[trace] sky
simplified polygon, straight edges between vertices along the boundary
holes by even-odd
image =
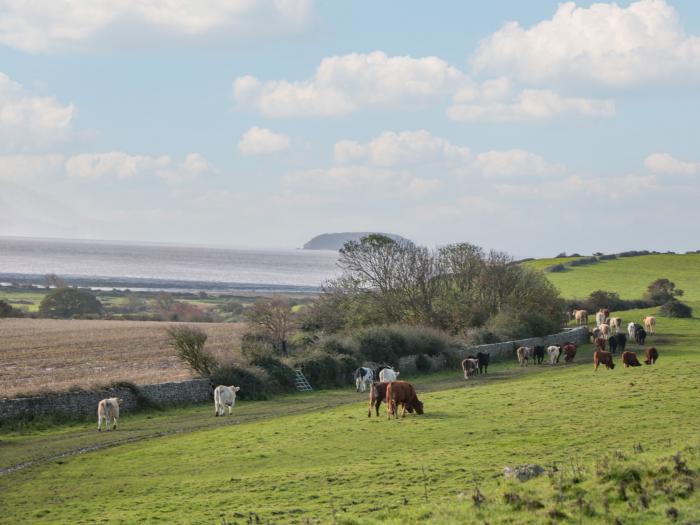
[[[0,0],[0,235],[216,245],[245,248],[297,248],[319,232],[378,231],[397,233],[429,247],[465,241],[524,257],[646,249],[683,251],[700,249],[700,132],[700,1],[654,0],[606,2],[540,0],[356,2],[300,0],[122,0],[113,3],[102,0]]]

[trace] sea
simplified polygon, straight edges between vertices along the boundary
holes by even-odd
[[[144,291],[243,293],[317,293],[326,281],[339,275],[338,252],[322,250],[261,250],[102,241],[0,237],[0,286],[8,286],[14,283],[44,285],[46,274],[55,274],[69,284],[98,290],[125,289]]]

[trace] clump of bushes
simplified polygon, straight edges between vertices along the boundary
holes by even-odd
[[[214,385],[234,385],[240,387],[237,397],[246,400],[263,400],[268,399],[271,394],[276,393],[280,391],[264,368],[253,366],[244,366],[236,364],[226,364],[217,366],[213,371],[210,378]]]
[[[692,318],[692,308],[686,304],[681,302],[676,299],[672,299],[661,306],[660,309],[661,314],[667,317],[680,318]]]
[[[544,271],[548,273],[558,273],[567,271],[567,269],[565,265],[561,263],[553,265],[552,265],[545,268]]]
[[[589,265],[593,264],[597,264],[600,260],[596,257],[581,257],[583,258],[576,259],[568,262],[568,265],[572,267]]]
[[[23,317],[24,313],[20,310],[15,308],[6,301],[0,299],[0,318],[7,317]]]
[[[300,368],[311,385],[315,388],[328,388],[340,386],[346,386],[352,382],[354,370],[361,364],[357,357],[344,354],[338,354],[334,355],[319,351],[314,351],[295,360],[296,367]]]
[[[538,312],[533,312],[510,310],[506,310],[500,312],[491,318],[485,327],[498,338],[498,340],[503,341],[542,336],[556,332],[559,328],[558,322],[545,315]]]
[[[70,318],[76,316],[96,315],[98,316],[103,313],[103,307],[100,301],[88,290],[67,287],[54,289],[45,295],[40,304],[39,311],[43,316],[47,317]]]

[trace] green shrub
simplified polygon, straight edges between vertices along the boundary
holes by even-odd
[[[352,354],[357,353],[357,345],[355,341],[349,338],[336,335],[331,335],[324,337],[317,343],[317,347],[322,351],[331,354]]]
[[[300,368],[313,388],[329,388],[339,386],[345,386],[352,383],[354,370],[361,364],[355,357],[347,355],[332,355],[318,351],[301,357],[296,360],[295,365]]]
[[[489,329],[485,327],[479,327],[477,328],[470,328],[465,333],[465,342],[470,346],[489,344],[500,342],[499,336]]]
[[[167,329],[168,341],[169,345],[174,348],[179,358],[192,368],[196,372],[205,377],[210,376],[216,366],[216,362],[213,356],[207,352],[204,348],[208,335],[200,329],[195,327],[183,326],[176,326]]]
[[[396,363],[399,357],[404,355],[408,355],[406,340],[401,334],[389,327],[370,327],[360,331],[354,337],[358,345],[358,352],[364,359],[380,363],[384,362],[389,363]]]
[[[548,273],[558,273],[567,271],[567,269],[565,265],[561,263],[553,265],[552,265],[545,268],[544,271]]]
[[[265,400],[276,390],[267,371],[260,367],[252,366],[241,366],[234,364],[229,364],[216,367],[211,376],[211,380],[214,385],[238,386],[241,390],[236,394],[240,399],[249,400]]]
[[[271,355],[264,356],[260,355],[253,359],[250,364],[264,369],[269,375],[272,381],[276,383],[276,388],[282,392],[290,392],[295,390],[295,374],[293,369],[285,364],[279,359]]]
[[[548,317],[538,312],[518,312],[509,310],[500,312],[491,318],[487,324],[487,329],[497,336],[499,340],[503,341],[542,336],[557,332],[560,328],[559,324]]]
[[[0,300],[0,318],[7,317],[23,317],[24,313],[20,310],[11,306],[8,302],[4,300]]]
[[[415,362],[416,369],[421,373],[425,373],[429,372],[432,368],[432,362],[427,358],[425,354],[421,354],[416,357]]]
[[[679,301],[675,299],[672,299],[661,306],[660,309],[661,314],[667,317],[682,318],[692,318],[692,308],[686,304]]]
[[[50,317],[70,318],[74,316],[79,316],[91,314],[103,314],[103,307],[99,300],[90,292],[86,290],[75,288],[59,288],[50,291],[43,299],[40,304],[39,311],[43,316]]]

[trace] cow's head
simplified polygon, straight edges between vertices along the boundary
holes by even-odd
[[[232,388],[233,391],[236,392],[240,391],[240,387],[237,387],[232,385],[230,388]]]
[[[122,398],[117,398],[117,403],[120,405],[122,405],[124,401]]]
[[[424,406],[422,402],[416,398],[412,401],[411,406],[411,408],[415,409],[416,413],[420,415],[424,414]]]

